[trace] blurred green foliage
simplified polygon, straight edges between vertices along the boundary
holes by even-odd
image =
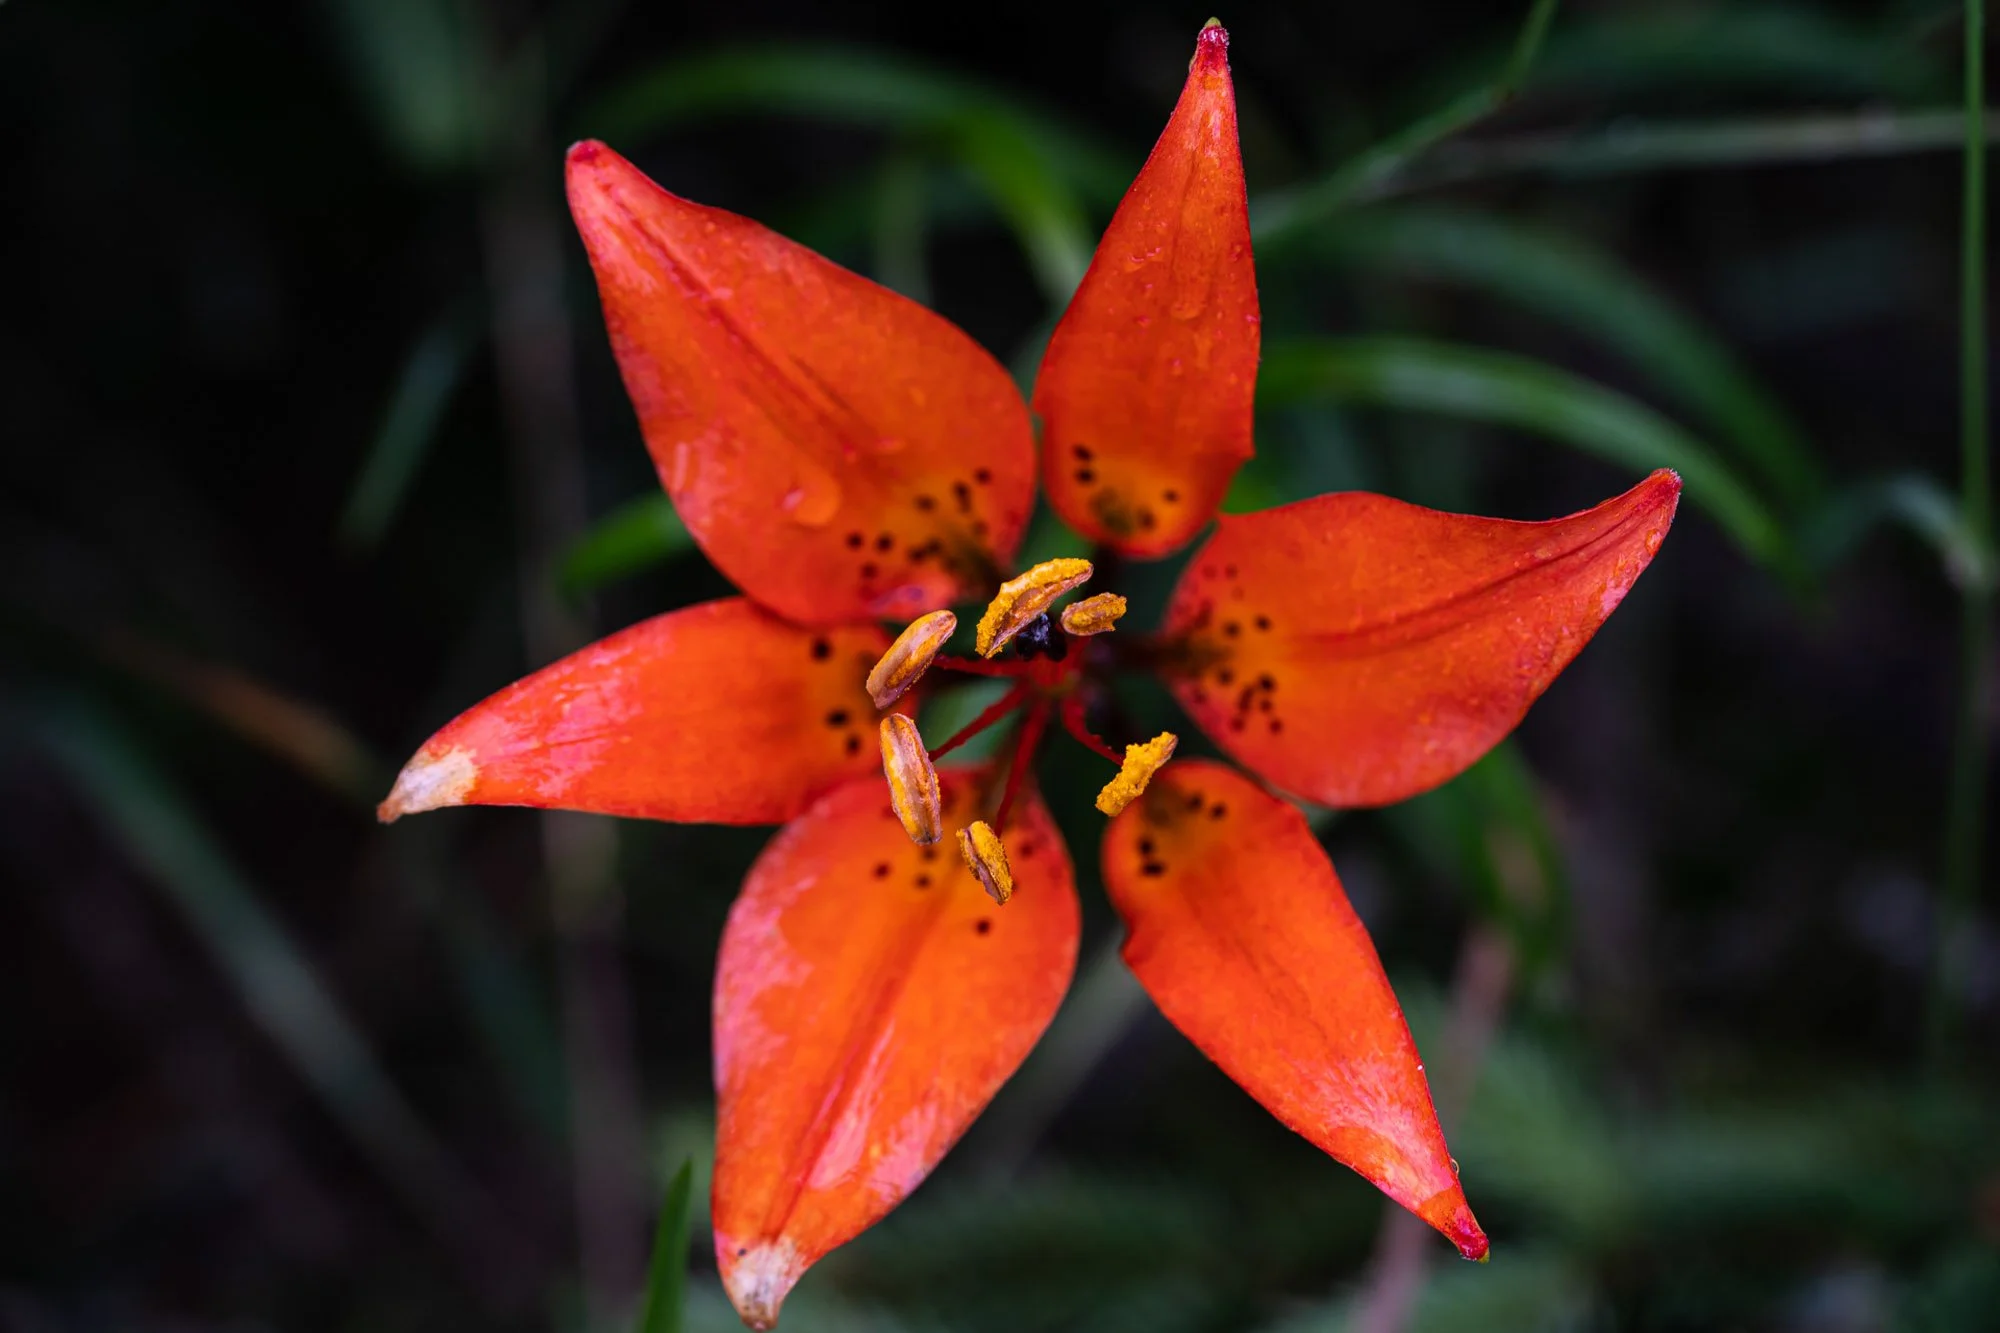
[[[484,812],[434,830],[375,831],[356,775],[523,669],[514,582],[547,578],[602,629],[722,591],[643,461],[576,246],[562,249],[591,525],[523,571],[492,321],[511,277],[484,260],[500,202],[529,197],[555,217],[561,135],[602,135],[687,192],[757,215],[957,318],[1027,377],[1171,98],[1191,24],[1140,7],[1036,17],[947,49],[935,14],[898,25],[801,6],[693,15],[617,6],[327,0],[301,28],[212,7],[0,7],[0,100],[22,127],[8,344],[24,476],[3,505],[6,860],[27,894],[0,1125],[0,1313],[51,1328],[735,1328],[706,1254],[707,972],[721,918],[758,835],[621,826],[610,945],[632,976],[633,1029],[593,1075],[562,978],[591,973],[550,912],[536,827]],[[1935,970],[1946,752],[1983,774],[1992,734],[1950,719],[1955,594],[1980,624],[1995,569],[1989,530],[1954,489],[1949,376],[1961,28],[1956,5],[1662,4],[1569,11],[1547,1],[1320,16],[1259,8],[1231,16],[1267,325],[1257,458],[1236,480],[1233,510],[1350,486],[1529,518],[1564,513],[1662,465],[1682,471],[1689,503],[1659,565],[1525,731],[1451,785],[1390,812],[1311,813],[1376,934],[1438,1081],[1452,1144],[1496,1251],[1480,1268],[1428,1258],[1403,1329],[1971,1329],[2000,1309],[2000,1119],[1994,1112],[1999,952],[1988,883],[1962,904],[1968,962],[1943,993],[1965,1041],[1920,1066],[1918,1010]],[[929,1186],[804,1282],[785,1320],[799,1330],[1371,1330],[1385,1205],[1265,1116],[1176,1038],[1118,965],[1086,820],[1068,823],[1086,896],[1086,967],[1046,1043]],[[662,1199],[648,1271],[595,1294],[577,1082],[602,1074],[645,1114]],[[1745,318],[1787,272],[1806,273],[1810,319]],[[1497,939],[1506,983],[1482,1014],[1460,964]],[[1157,610],[1173,569],[1132,570],[1135,615]],[[940,700],[928,721],[948,727],[992,698],[982,686]],[[1077,549],[1044,512],[1028,558]],[[213,668],[161,670],[133,635]],[[1050,764],[1052,797],[1084,780]],[[1984,350],[1964,378],[1983,403]]]

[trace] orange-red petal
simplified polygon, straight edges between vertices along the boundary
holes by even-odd
[[[887,636],[867,625],[804,629],[781,620],[746,599],[732,598],[686,608],[630,626],[507,687],[444,726],[406,765],[379,813],[385,820],[446,805],[509,805],[566,809],[663,820],[744,824],[781,822],[843,780],[879,770],[875,711],[862,685]]]
[[[1010,561],[1031,508],[1034,482],[1033,443],[1025,407],[1003,367],[949,321],[744,218],[677,198],[602,144],[586,142],[570,149],[567,178],[571,208],[596,274],[610,337],[649,450],[683,521],[714,563],[752,597],[802,624],[910,616],[989,591],[995,571]]]
[[[925,1177],[1020,1063],[1055,1013],[1072,973],[1079,927],[1071,867],[1059,834],[1037,799],[1024,801],[1006,832],[1016,890],[1006,907],[996,906],[950,846],[917,847],[907,839],[878,780],[842,786],[778,834],[749,874],[725,930],[715,989],[715,1059],[720,1102],[713,1216],[720,1273],[739,1312],[753,1328],[770,1328],[786,1293],[809,1265],[886,1214]],[[974,777],[965,770],[944,771],[945,818],[956,828],[983,816]]]
[[[1052,505],[1073,528],[1088,537],[1140,558],[1164,555],[1189,541],[1214,515],[1233,474],[1252,454],[1252,417],[1260,322],[1226,32],[1214,23],[1201,32],[1186,84],[1166,129],[1118,209],[1071,304],[1055,330],[1036,381],[1032,407],[1042,420],[1043,482]]]
[[[1387,804],[1434,787],[1465,769],[1506,735],[1615,608],[1657,550],[1673,518],[1680,489],[1678,476],[1661,470],[1622,496],[1561,520],[1528,523],[1446,514],[1366,493],[1333,494],[1243,516],[1229,516],[1185,570],[1167,612],[1168,682],[1195,720],[1233,757],[1282,789],[1339,807]]]
[[[1109,826],[1102,852],[1106,888],[1129,929],[1123,956],[1167,1018],[1278,1119],[1438,1229],[1469,1259],[1484,1256],[1488,1241],[1470,1211],[1436,1117],[1422,1064],[1368,934],[1351,908],[1331,865],[1299,812],[1220,763],[1192,759],[1163,770],[1142,798]]]

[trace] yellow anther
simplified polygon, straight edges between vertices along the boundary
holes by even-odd
[[[984,821],[976,821],[957,833],[958,846],[965,864],[984,890],[998,904],[1005,905],[1014,893],[1014,881],[1005,849],[997,833]]]
[[[977,625],[976,649],[981,657],[991,658],[1012,638],[1049,608],[1058,597],[1088,581],[1094,570],[1088,560],[1067,558],[1042,562],[1002,584]]]
[[[939,778],[914,722],[902,714],[889,714],[880,721],[880,739],[884,769],[894,809],[910,838],[921,846],[937,842],[942,834],[942,804]]]
[[[912,622],[894,641],[866,678],[866,689],[879,710],[888,708],[917,683],[955,631],[957,624],[955,615],[947,609],[927,614]]]
[[[1060,618],[1061,627],[1069,634],[1081,637],[1105,633],[1113,630],[1128,608],[1126,597],[1113,593],[1101,593],[1071,604],[1062,611]]]
[[[1164,732],[1149,741],[1127,745],[1120,771],[1100,792],[1096,799],[1096,807],[1107,816],[1116,816],[1144,792],[1150,780],[1171,758],[1177,746],[1178,738],[1174,733]]]

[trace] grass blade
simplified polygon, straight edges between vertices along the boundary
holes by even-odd
[[[617,508],[596,523],[566,551],[559,562],[559,585],[567,596],[579,596],[603,584],[672,560],[694,549],[693,538],[664,493],[646,494]]]
[[[694,1163],[688,1159],[674,1175],[666,1191],[655,1234],[639,1333],[680,1333],[683,1321],[691,1223]]]
[[[1971,966],[1972,926],[1978,903],[1986,836],[1984,811],[1989,751],[1989,685],[1994,658],[1993,591],[1983,580],[1961,587],[1961,671],[1952,746],[1943,858],[1943,882],[1926,1022],[1930,1057],[1939,1064],[1948,1056],[1956,1036],[1960,995]],[[1964,100],[1960,280],[1960,510],[1962,527],[1980,550],[1991,549],[1993,522],[1988,427],[1984,73],[1985,0],[1964,0]]]
[[[1587,99],[1613,96],[1626,99],[1658,93],[1684,98],[1694,91],[1769,97],[1787,95],[1817,100],[1875,98],[1907,103],[1949,96],[1948,75],[1927,44],[1895,31],[1886,22],[1856,23],[1828,5],[1736,4],[1607,9],[1582,16],[1548,41],[1537,67],[1538,86]],[[1894,17],[1894,8],[1875,11]]]
[[[1463,94],[1345,162],[1317,182],[1252,202],[1253,233],[1260,245],[1277,244],[1296,237],[1396,175],[1432,147],[1474,125],[1510,100],[1525,82],[1552,25],[1558,0],[1532,0],[1502,70],[1490,83]]]
[[[462,379],[478,340],[477,323],[460,308],[439,317],[421,334],[408,355],[362,469],[338,523],[338,539],[350,549],[369,550],[377,545],[401,508],[411,484],[435,438],[440,421]]]
[[[894,133],[906,142],[924,144],[973,175],[1015,232],[1047,297],[1064,302],[1080,279],[1093,251],[1084,202],[1106,206],[1117,199],[1130,177],[1114,157],[1056,119],[1034,112],[979,84],[905,60],[849,48],[801,46],[724,51],[668,63],[635,77],[606,95],[580,118],[584,132],[620,142],[637,141],[673,126],[722,115],[777,114],[841,121]]]
[[[1807,508],[1825,485],[1817,463],[1784,410],[1762,390],[1719,339],[1671,304],[1636,273],[1579,239],[1481,213],[1410,207],[1359,215],[1326,232],[1319,244],[1325,252],[1362,271],[1399,273],[1462,284],[1533,310],[1618,350],[1684,408],[1701,416],[1729,441],[1791,510]]]
[[[1689,496],[1705,508],[1752,560],[1792,578],[1803,569],[1787,534],[1758,498],[1710,450],[1673,423],[1628,397],[1542,362],[1491,351],[1413,339],[1363,338],[1295,341],[1267,348],[1259,383],[1259,406],[1276,407],[1307,399],[1429,412],[1532,432],[1640,472],[1666,466],[1680,472]]]
[[[312,965],[161,775],[151,769],[108,719],[85,705],[38,709],[33,723],[38,737],[125,850],[180,911],[236,990],[246,1009],[384,1176],[418,1211],[448,1236],[460,1233],[471,1207],[466,1188],[452,1163],[390,1081],[357,1029],[317,979]]]
[[[328,7],[350,73],[387,142],[409,163],[424,170],[445,170],[478,164],[490,147],[500,96],[478,11],[456,0],[337,0]]]
[[[1993,551],[1966,526],[1957,498],[1927,475],[1907,473],[1846,487],[1818,510],[1801,537],[1806,556],[1816,570],[1831,571],[1845,561],[1878,524],[1889,523],[1901,527],[1925,543],[1937,556],[1948,579],[1957,587],[1993,587],[1996,561]]]
[[[1857,111],[1797,113],[1699,120],[1625,121],[1582,129],[1446,144],[1391,178],[1378,179],[1356,202],[1516,175],[1543,175],[1558,180],[1682,169],[1735,168],[1893,156],[1958,148],[1963,139],[1963,117],[1955,111],[1928,109],[1901,111],[1872,107]],[[1988,143],[2000,140],[2000,115],[1987,115],[1981,131]]]

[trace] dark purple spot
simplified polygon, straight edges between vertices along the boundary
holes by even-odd
[[[1227,809],[1226,805],[1220,802],[1216,802],[1210,809],[1210,817],[1214,820],[1220,820],[1226,817]]]
[[[963,481],[953,482],[953,493],[959,509],[963,513],[970,513],[972,506],[972,495],[970,486]]]
[[[891,533],[883,532],[876,537],[875,550],[886,553],[894,547],[894,538]]]
[[[1257,615],[1254,621],[1255,627],[1260,631],[1268,631],[1272,628],[1272,623],[1269,617],[1264,615]]]
[[[1148,861],[1142,864],[1141,871],[1143,875],[1150,877],[1159,877],[1165,873],[1166,867],[1161,863],[1154,861]]]
[[[845,752],[850,756],[857,755],[862,752],[863,745],[862,738],[856,734],[849,734],[845,744]],[[890,813],[893,815],[893,808]]]
[[[928,512],[934,510],[936,505],[935,498],[927,494],[919,494],[915,500],[915,506],[919,511]]]
[[[992,927],[992,923],[990,919],[982,918],[976,922],[975,927],[976,932],[981,935],[988,934]]]
[[[873,872],[874,877],[880,879],[888,877],[891,872],[891,867],[889,863],[885,862],[875,864]]]
[[[990,469],[982,467],[975,470],[974,475],[975,482],[981,485],[986,485],[992,483],[993,475]]]
[[[877,577],[879,570],[878,566],[873,562],[865,562],[860,567],[860,575],[865,580],[871,580]]]
[[[814,638],[811,647],[811,654],[814,660],[825,660],[832,655],[832,645],[826,638]]]
[[[863,546],[866,540],[864,534],[858,531],[849,533],[846,538],[846,543],[849,548],[858,550]]]
[[[1093,458],[1092,450],[1081,444],[1072,445],[1072,453],[1077,459],[1087,462]]]
[[[834,709],[826,715],[826,724],[833,727],[841,727],[847,725],[850,715],[847,709]]]
[[[1095,472],[1088,468],[1078,468],[1073,475],[1078,483],[1087,485],[1095,482]]]
[[[931,887],[932,879],[928,874],[919,874],[915,879],[915,886],[920,889],[925,889]]]
[[[1180,498],[1179,493],[1176,489],[1170,488],[1163,491],[1162,496],[1163,501],[1170,504],[1178,503]]]

